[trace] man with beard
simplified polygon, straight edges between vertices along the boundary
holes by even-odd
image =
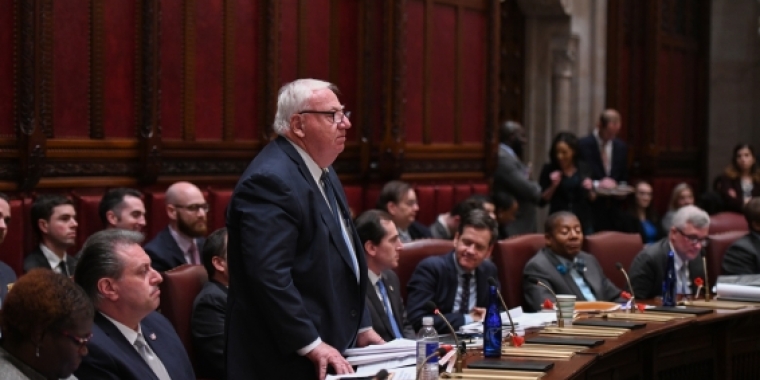
[[[32,204],[30,213],[33,228],[40,242],[39,246],[29,253],[24,260],[24,273],[39,267],[51,269],[56,272],[70,277],[74,272],[77,259],[68,255],[67,250],[75,244],[77,230],[76,213],[72,201],[62,195],[54,194],[46,194],[38,196]]]
[[[75,281],[83,289],[94,305],[96,310],[91,338],[87,344],[87,353],[75,374],[78,379],[141,380],[196,380],[189,357],[171,323],[162,315],[155,310],[159,307],[161,275],[151,268],[150,259],[140,246],[144,236],[138,232],[119,229],[106,229],[89,236],[83,247],[80,263],[76,270]]]
[[[98,213],[101,220],[105,228],[115,228],[124,229],[142,232],[146,224],[145,213],[145,207],[142,200],[142,195],[138,190],[127,188],[116,188],[109,191],[103,196],[99,204]]]
[[[530,167],[521,162],[522,148],[526,140],[524,127],[515,121],[507,121],[500,126],[499,130],[500,144],[498,154],[498,165],[493,177],[493,191],[495,196],[501,193],[509,195],[516,200],[519,205],[514,221],[506,225],[506,236],[513,236],[531,233],[535,233],[537,229],[536,222],[536,208],[541,196],[541,189],[538,183],[531,180]]]
[[[200,265],[201,263],[199,253],[205,241],[203,237],[207,230],[207,215],[209,206],[200,190],[194,185],[188,182],[178,182],[171,185],[166,192],[166,210],[170,221],[168,226],[157,234],[155,238],[146,244],[144,248],[152,261],[152,267],[158,271],[166,271],[186,263]]]
[[[584,236],[579,220],[572,212],[560,211],[549,216],[545,223],[546,247],[542,249],[526,263],[523,273],[524,277],[523,286],[526,309],[539,312],[545,299],[549,299],[555,302],[554,297],[547,289],[532,282],[531,278],[537,279],[551,288],[555,294],[569,294],[576,295],[578,301],[624,301],[620,298],[621,292],[605,275],[599,263],[591,254],[581,251]]]
[[[11,210],[9,200],[6,194],[0,192],[0,245],[4,241],[11,219]],[[14,283],[16,280],[16,273],[6,264],[0,261],[0,306],[2,301],[4,301],[8,291],[8,285]]]

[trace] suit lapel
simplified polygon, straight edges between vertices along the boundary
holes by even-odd
[[[447,291],[444,297],[444,305],[438,305],[441,310],[450,310],[454,311],[453,308],[459,283],[458,274],[458,270],[455,263],[455,253],[453,252],[444,257],[446,270],[446,278],[442,283]]]
[[[399,329],[403,333],[403,326],[404,326],[402,317],[403,315],[401,302],[401,298],[398,287],[399,286],[398,281],[393,281],[386,277],[386,286],[388,294],[389,302],[391,306],[395,320]]]
[[[146,317],[141,324],[141,327],[144,338],[153,351],[159,358],[166,369],[167,373],[172,377],[176,376],[172,366],[173,362],[169,356],[170,351],[165,348],[165,337],[150,326],[146,321],[148,317]]]
[[[371,304],[376,311],[381,317],[382,322],[385,329],[391,336],[393,333],[393,331],[389,321],[389,319],[384,307],[382,300],[379,298],[375,289],[368,289],[367,294]]]
[[[120,353],[112,353],[121,357],[129,358],[129,362],[136,366],[133,370],[135,374],[149,375],[154,380],[158,380],[158,379],[145,361],[136,350],[134,346],[132,346],[114,324],[112,323],[98,312],[95,312],[95,322],[109,338],[119,349]]]
[[[567,272],[563,274],[557,271],[557,275],[561,278],[565,285],[571,292],[571,294],[582,294],[582,293],[569,271],[571,269],[567,267]],[[555,255],[555,254],[549,251],[547,247],[542,250],[548,261],[552,264],[555,269],[561,264],[559,259]],[[555,289],[556,293],[559,289]]]
[[[175,240],[172,236],[168,226],[161,232],[164,234],[163,242],[164,240],[164,247],[168,253],[169,251],[172,257],[178,265],[186,264],[185,255]]]

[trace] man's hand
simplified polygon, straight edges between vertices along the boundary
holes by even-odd
[[[550,174],[551,186],[554,187],[558,186],[560,182],[562,177],[562,173],[558,170],[551,173]]]
[[[370,328],[369,330],[359,333],[357,337],[357,347],[364,347],[370,345],[377,345],[386,343],[374,330]]]
[[[485,318],[486,309],[481,307],[474,307],[470,313],[471,318],[472,317],[473,321],[481,321]]]
[[[332,366],[337,374],[348,374],[354,372],[352,367],[342,355],[334,348],[326,343],[322,342],[305,356],[312,361],[318,373],[320,380],[324,380],[326,376],[328,364]]]
[[[604,177],[599,183],[599,187],[603,189],[613,189],[617,187],[617,182],[613,179],[608,177]]]
[[[582,187],[587,190],[593,190],[593,184],[591,179],[589,178],[585,178],[582,182]]]
[[[731,198],[736,198],[737,196],[737,194],[735,190],[733,189],[728,189],[727,192],[728,196],[733,197]]]

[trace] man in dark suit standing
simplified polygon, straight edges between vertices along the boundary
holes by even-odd
[[[209,206],[200,190],[190,182],[176,182],[169,187],[166,192],[166,211],[170,221],[168,226],[157,234],[155,238],[146,244],[144,248],[151,259],[153,268],[159,271],[166,271],[184,264],[201,264],[200,255],[204,241],[204,237],[207,231],[207,217]]]
[[[695,206],[689,205],[679,209],[673,217],[673,224],[667,236],[659,241],[648,246],[635,257],[630,267],[629,274],[635,297],[639,299],[647,299],[662,296],[662,285],[665,275],[668,253],[674,251],[678,294],[693,294],[697,290],[694,281],[697,277],[704,280],[704,269],[701,257],[702,251],[707,244],[707,240],[710,218],[707,213]]]
[[[70,277],[74,272],[77,259],[67,254],[68,249],[74,246],[77,232],[76,212],[72,201],[64,196],[56,194],[45,194],[37,197],[32,204],[30,212],[32,226],[41,243],[25,257],[24,264],[24,273],[38,267],[51,269],[56,272]]]
[[[749,226],[750,232],[736,241],[727,249],[723,259],[722,265],[724,274],[729,275],[760,274],[760,197],[754,197],[743,208],[744,214]]]
[[[490,256],[497,238],[497,224],[484,210],[474,209],[461,222],[453,243],[454,249],[450,254],[429,257],[420,262],[411,277],[407,289],[409,318],[416,330],[422,326],[422,318],[433,314],[426,306],[427,302],[433,301],[450,322],[454,329],[476,321],[482,321],[489,298],[489,278],[498,279],[496,267],[490,260],[485,260]],[[434,326],[438,332],[449,332],[448,328],[442,318],[434,316]]]
[[[621,140],[617,136],[621,128],[621,118],[619,113],[612,109],[606,109],[600,116],[597,126],[591,134],[579,139],[579,148],[580,158],[589,165],[594,188],[600,196],[593,203],[594,231],[615,230],[622,229],[618,224],[621,218],[622,199],[604,195],[604,191],[616,188],[620,183],[628,181],[627,164],[627,158],[628,152],[627,145]]]
[[[0,244],[2,244],[7,234],[9,225],[11,220],[11,212],[10,201],[7,195],[0,192]],[[0,308],[8,292],[8,285],[13,284],[16,280],[16,275],[12,268],[11,268],[6,264],[0,261]]]
[[[524,278],[523,287],[526,309],[530,311],[541,311],[543,300],[549,299],[555,302],[554,297],[547,289],[534,283],[527,279],[534,278],[551,287],[555,294],[569,294],[576,295],[578,301],[624,301],[620,297],[621,291],[605,275],[599,263],[594,256],[581,250],[584,236],[580,222],[573,213],[561,211],[550,215],[545,222],[546,247],[541,249],[527,262],[523,272]]]
[[[223,379],[225,371],[224,342],[224,325],[227,307],[227,298],[229,279],[227,261],[227,228],[220,228],[209,235],[204,245],[202,253],[202,261],[208,275],[209,281],[205,283],[202,289],[195,299],[193,305],[193,310],[190,323],[198,378]]]
[[[414,339],[415,333],[407,318],[406,312],[400,293],[401,289],[398,277],[392,270],[398,266],[399,254],[403,247],[398,235],[396,227],[390,215],[381,210],[368,210],[356,219],[356,228],[364,248],[367,263],[369,280],[371,284],[367,290],[367,302],[372,319],[373,329],[386,341],[403,338]]]
[[[382,188],[376,205],[377,209],[383,210],[390,214],[398,230],[401,242],[410,242],[414,240],[432,238],[429,228],[416,220],[416,215],[419,210],[419,207],[415,191],[408,183],[401,181],[395,180],[387,183]]]
[[[526,140],[524,126],[514,121],[507,121],[500,126],[499,133],[500,142],[498,154],[498,165],[494,173],[492,190],[494,197],[501,196],[508,196],[516,200],[519,205],[514,220],[504,227],[503,235],[512,236],[533,233],[537,232],[536,209],[541,197],[541,189],[538,183],[531,179],[531,166],[523,163],[521,158],[523,146]]]
[[[76,283],[81,286],[93,302],[96,309],[92,338],[87,345],[88,353],[75,373],[79,379],[146,380],[195,380],[195,375],[187,353],[169,321],[155,310],[159,305],[161,275],[150,267],[150,259],[141,247],[143,236],[138,232],[119,229],[106,229],[94,234],[85,242],[75,276]]]
[[[340,353],[348,348],[384,342],[371,327],[371,320],[364,302],[368,282],[367,269],[359,238],[351,221],[347,202],[339,180],[331,165],[344,148],[347,130],[351,127],[347,112],[337,98],[335,85],[320,80],[302,79],[287,84],[280,89],[274,129],[279,136],[264,147],[244,173],[235,188],[227,212],[230,281],[226,327],[227,379],[324,379],[329,366],[336,374],[352,373],[353,369]]]

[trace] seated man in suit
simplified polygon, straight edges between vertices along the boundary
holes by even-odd
[[[11,220],[11,212],[10,201],[7,195],[0,192],[0,244],[2,244],[7,234],[9,225]],[[12,268],[11,268],[6,264],[0,261],[0,307],[8,292],[8,285],[13,284],[16,280],[16,275]]]
[[[387,183],[383,186],[379,196],[376,208],[387,212],[391,215],[399,233],[400,240],[403,242],[408,242],[419,239],[432,238],[430,230],[422,224],[416,221],[416,215],[419,209],[416,194],[413,188],[406,182],[394,180]]]
[[[454,251],[448,254],[429,257],[420,262],[411,277],[407,288],[409,317],[415,329],[421,328],[423,317],[432,315],[425,305],[429,301],[435,302],[441,313],[445,315],[455,329],[475,321],[482,321],[489,298],[489,278],[498,279],[496,266],[489,260],[485,260],[490,256],[497,238],[496,223],[484,210],[477,209],[472,211],[460,224],[458,232],[453,241]],[[448,332],[448,328],[440,317],[434,316],[434,326],[438,332]]]
[[[519,209],[519,205],[516,199],[507,193],[503,192],[494,192],[493,196],[496,219],[499,231],[499,240],[509,238],[507,226],[516,220]]]
[[[749,227],[750,232],[733,243],[726,251],[724,256],[722,265],[724,274],[729,275],[760,274],[760,197],[754,197],[744,206],[743,211]]]
[[[667,236],[659,241],[649,245],[634,258],[629,271],[630,278],[635,297],[639,299],[647,299],[662,296],[662,286],[669,251],[674,251],[678,294],[692,294],[696,289],[693,279],[700,278],[704,279],[704,267],[700,258],[702,250],[706,246],[710,219],[707,213],[695,206],[690,205],[680,208],[674,215],[672,225]]]
[[[146,213],[144,204],[142,200],[142,193],[134,189],[126,188],[116,188],[108,191],[101,199],[98,210],[99,216],[105,228],[118,228],[142,232],[146,225],[145,213]]]
[[[150,259],[140,245],[144,239],[141,233],[120,229],[105,229],[94,234],[85,242],[75,276],[76,283],[81,286],[93,302],[96,310],[91,339],[87,346],[89,353],[74,374],[80,379],[145,380],[195,380],[195,375],[186,351],[170,322],[156,311],[159,305],[161,275],[150,267]]]
[[[190,323],[197,366],[198,376],[203,378],[216,379],[222,379],[225,372],[225,358],[224,353],[225,341],[224,334],[229,278],[227,259],[227,228],[220,228],[209,235],[202,250],[202,261],[208,275],[209,281],[205,283],[202,289],[195,299]]]
[[[72,201],[64,196],[56,194],[45,194],[37,197],[32,204],[30,213],[33,228],[40,242],[39,246],[29,253],[24,260],[24,273],[38,267],[51,269],[58,273],[70,276],[74,273],[77,259],[67,254],[68,249],[74,246],[77,232],[76,212]]]
[[[372,286],[368,286],[366,298],[369,311],[371,315],[373,329],[386,341],[402,338],[415,339],[415,333],[407,318],[406,311],[400,295],[401,288],[398,277],[392,270],[398,266],[399,254],[403,247],[398,237],[398,233],[390,215],[380,210],[368,210],[356,219],[356,228],[364,249],[367,263],[369,280]]]
[[[484,205],[482,201],[471,197],[454,206],[451,211],[443,214],[440,214],[434,223],[430,227],[430,231],[433,238],[452,240],[458,229],[461,220],[473,209],[484,209]]]
[[[207,233],[207,215],[209,206],[200,190],[194,185],[188,182],[176,182],[169,187],[166,192],[166,211],[170,221],[168,226],[156,235],[154,239],[147,243],[144,248],[151,259],[153,268],[158,271],[166,271],[184,264],[201,264],[199,254],[204,242],[203,236]]]
[[[546,219],[545,226],[546,247],[538,251],[526,264],[523,272],[524,276],[523,287],[526,309],[530,311],[539,311],[545,298],[555,302],[554,297],[547,289],[530,281],[531,278],[539,280],[551,288],[557,294],[567,294],[576,295],[578,301],[623,301],[620,297],[621,292],[605,275],[599,263],[594,256],[581,250],[584,237],[579,219],[572,212],[560,211],[551,215]]]

